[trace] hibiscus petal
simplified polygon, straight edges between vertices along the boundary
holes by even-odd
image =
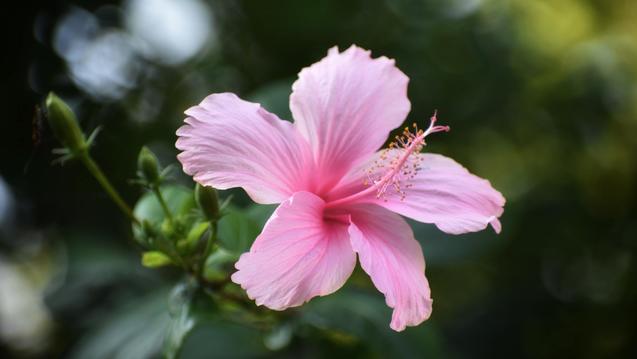
[[[401,188],[405,194],[404,198],[390,186],[380,198],[376,198],[376,191],[358,201],[375,203],[397,213],[424,223],[433,223],[442,231],[452,234],[458,234],[483,230],[490,224],[498,234],[502,228],[498,219],[502,214],[505,200],[501,193],[494,189],[488,181],[472,174],[465,168],[452,159],[438,154],[422,153],[420,165],[421,168],[413,178],[401,180]],[[328,201],[347,196],[367,188],[362,182],[367,178],[366,169],[378,170],[378,166],[374,166],[375,161],[381,161],[379,152],[365,164],[361,165],[347,176],[334,192],[327,197]],[[386,157],[393,158],[392,152],[397,150],[392,150]],[[382,171],[371,176],[382,176]]]
[[[407,97],[408,77],[394,66],[394,60],[383,57],[372,59],[369,52],[354,46],[341,53],[334,46],[325,58],[300,72],[299,78],[292,86],[293,92],[290,98],[290,106],[296,125],[305,138],[310,142],[321,173],[324,189],[330,189],[356,162],[369,156],[385,142],[390,131],[400,125],[405,119],[410,109],[410,103]]]
[[[369,274],[376,288],[385,295],[387,305],[393,309],[393,313],[390,327],[397,331],[402,331],[407,326],[415,326],[428,319],[432,310],[432,303],[429,286],[424,273],[425,265],[423,254],[419,243],[415,240],[410,226],[398,215],[375,205],[356,205],[351,208],[351,224],[349,228],[350,239],[353,248],[358,254],[362,268]]]
[[[332,293],[341,287],[354,269],[356,258],[348,239],[347,224],[323,220],[324,201],[310,192],[298,192],[279,206],[270,219],[248,253],[244,253],[236,264],[237,272],[232,275],[232,280],[246,290],[249,297],[256,301],[256,305],[264,305],[271,309],[280,310],[301,305],[316,296],[322,296]]]
[[[177,155],[186,173],[193,176],[196,182],[220,189],[243,187],[254,201],[260,203],[278,203],[290,197],[292,193],[302,188],[306,182],[306,173],[310,172],[311,155],[308,145],[291,123],[283,121],[265,110],[258,104],[247,102],[230,93],[208,95],[198,106],[188,109],[185,113],[189,116],[185,121],[185,125],[178,129],[176,147],[183,152]]]

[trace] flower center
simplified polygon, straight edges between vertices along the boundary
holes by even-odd
[[[418,129],[417,123],[413,123],[413,132],[406,126],[401,135],[395,137],[395,141],[391,142],[388,148],[381,152],[380,156],[366,172],[367,178],[362,182],[367,188],[354,194],[328,203],[327,207],[349,203],[375,192],[377,199],[383,198],[387,201],[386,197],[387,191],[392,187],[403,201],[406,195],[405,190],[412,186],[408,182],[415,177],[420,169],[421,158],[420,152],[426,144],[425,139],[429,134],[450,130],[449,126],[436,126],[437,118],[435,111],[430,120],[429,126],[426,130]]]

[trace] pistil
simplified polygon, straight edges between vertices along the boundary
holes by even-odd
[[[422,149],[426,144],[425,139],[428,135],[438,132],[446,132],[451,129],[447,126],[436,126],[437,116],[437,111],[433,115],[430,119],[429,127],[424,131],[419,129],[416,123],[413,124],[413,132],[406,126],[401,136],[396,136],[394,141],[380,155],[380,159],[375,161],[372,167],[366,171],[367,178],[363,182],[366,188],[356,193],[330,202],[326,204],[326,208],[355,202],[370,195],[375,192],[376,199],[384,198],[387,202],[386,195],[389,188],[392,186],[402,201],[406,196],[405,190],[411,187],[411,183],[404,183],[414,178],[420,169],[420,163],[422,160],[419,155]],[[387,167],[386,163],[389,157],[394,157],[389,161],[389,165],[382,177],[377,174]]]

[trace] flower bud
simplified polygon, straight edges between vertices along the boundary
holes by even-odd
[[[162,223],[161,222],[160,228],[162,235],[168,238],[172,237],[175,232],[175,228],[172,221],[170,219],[166,218],[165,218]]]
[[[167,265],[172,263],[171,258],[161,252],[157,251],[149,251],[142,254],[142,265],[149,268],[155,268]]]
[[[202,222],[194,225],[188,233],[188,235],[177,243],[178,249],[185,252],[190,252],[195,249],[201,241],[203,236],[210,227],[210,222]]]
[[[160,170],[158,160],[154,153],[145,146],[143,146],[139,153],[137,162],[139,175],[149,183],[158,183],[160,176]]]
[[[197,184],[195,191],[195,197],[198,204],[204,215],[208,220],[212,222],[218,220],[220,216],[219,209],[218,197],[216,189],[211,187],[207,187]]]
[[[60,142],[72,153],[82,152],[88,148],[84,135],[79,126],[75,115],[68,105],[52,92],[46,97],[46,105],[49,123],[53,132]]]

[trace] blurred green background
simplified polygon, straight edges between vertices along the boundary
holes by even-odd
[[[4,35],[0,169],[0,357],[142,358],[158,356],[168,318],[168,292],[181,275],[175,270],[151,270],[141,267],[138,249],[131,245],[129,224],[80,164],[52,165],[51,149],[59,146],[33,110],[52,89],[74,107],[86,132],[102,126],[93,154],[131,204],[142,194],[127,181],[134,177],[136,152],[146,143],[165,164],[176,163],[175,131],[183,119],[183,111],[212,92],[230,91],[258,103],[285,119],[292,119],[287,105],[291,85],[300,69],[322,58],[329,47],[355,44],[395,59],[399,68],[410,77],[411,122],[424,120],[437,108],[442,123],[452,126],[452,132],[434,138],[425,150],[449,155],[495,185],[507,197],[501,236],[490,231],[451,237],[428,225],[411,223],[424,250],[435,309],[430,321],[399,334],[389,331],[390,310],[360,272],[337,294],[314,300],[277,328],[262,330],[217,318],[202,308],[203,319],[185,343],[182,358],[271,357],[590,358],[637,358],[637,73],[637,2],[630,0],[501,0],[241,1],[159,0],[25,2],[3,20]],[[254,208],[241,191],[233,191],[240,218],[226,225],[226,238],[253,239],[272,207]],[[174,180],[191,187],[191,179],[179,173]]]

